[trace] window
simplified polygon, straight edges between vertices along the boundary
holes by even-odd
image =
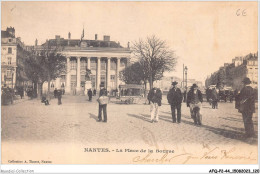
[[[106,70],[106,61],[105,60],[101,60],[101,70]]]
[[[81,60],[80,63],[80,69],[82,70],[86,70],[87,68],[87,64],[86,60]]]
[[[96,60],[91,60],[90,63],[90,69],[92,70],[96,70]]]
[[[116,70],[116,62],[113,60],[111,60],[111,70]]]
[[[9,39],[9,42],[12,42],[12,39]]]
[[[11,70],[7,70],[6,74],[7,72],[7,78],[12,78],[12,74]]]
[[[71,60],[71,70],[75,70],[77,65],[76,60]]]
[[[8,57],[8,65],[11,65],[12,61],[11,63],[12,59],[11,57]]]
[[[125,63],[122,59],[120,62],[120,67],[124,67],[125,65]]]
[[[76,82],[77,80],[76,75],[71,75],[71,82]]]
[[[11,54],[12,54],[12,48],[10,46],[8,49],[8,53]]]
[[[115,75],[111,75],[111,81],[115,81]]]

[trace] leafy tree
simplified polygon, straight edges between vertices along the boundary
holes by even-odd
[[[143,69],[143,67],[141,63],[140,62],[136,62],[131,65],[127,67],[123,70],[120,73],[120,80],[124,81],[127,84],[140,84],[143,82],[141,81],[146,81],[148,79]]]
[[[37,54],[35,52],[29,56],[29,58],[25,60],[25,70],[27,77],[35,83],[39,83],[41,89],[42,87],[43,82],[47,81],[48,83],[48,87],[47,96],[50,100],[50,83],[52,79],[56,79],[58,77],[63,73],[66,73],[66,59],[60,54],[57,52],[59,51],[57,46],[51,46],[48,40],[42,47],[41,51]]]

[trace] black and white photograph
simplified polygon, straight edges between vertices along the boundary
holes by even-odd
[[[194,1],[101,1],[97,2],[85,1],[1,1],[1,163],[17,165],[74,164],[224,164],[258,164],[258,1],[212,1],[208,2]]]

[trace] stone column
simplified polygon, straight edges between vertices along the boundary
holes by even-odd
[[[110,81],[111,77],[110,73],[111,67],[111,58],[109,57],[107,57],[107,81],[106,79],[107,85],[106,84],[107,91],[109,91],[110,93],[111,87],[111,82]]]
[[[96,86],[98,92],[100,89],[100,59],[102,58],[98,57],[97,58],[97,65],[96,78],[96,83],[97,81]]]
[[[65,94],[70,94],[71,90],[71,82],[70,84],[71,80],[70,67],[70,57],[67,57],[67,66],[66,79],[66,83]]]
[[[90,57],[88,58],[87,59],[87,69],[91,70],[90,69],[90,61],[91,57]]]
[[[80,94],[81,88],[80,83],[81,85],[80,76],[80,57],[77,57],[77,84],[76,88],[77,94]]]
[[[119,91],[119,79],[120,65],[120,59],[122,58],[117,58],[117,62],[116,75],[116,85],[118,86],[116,86],[118,89]]]

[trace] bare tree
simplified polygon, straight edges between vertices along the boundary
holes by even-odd
[[[163,73],[167,71],[173,71],[177,62],[177,58],[174,55],[174,51],[170,50],[165,41],[164,41],[160,39],[155,36],[150,36],[145,39],[145,41],[141,39],[139,39],[139,41],[134,42],[133,45],[132,49],[134,54],[138,59],[140,63],[143,67],[143,69],[148,76],[149,78],[150,89],[153,88],[153,83],[155,80],[159,80],[163,77]]]

